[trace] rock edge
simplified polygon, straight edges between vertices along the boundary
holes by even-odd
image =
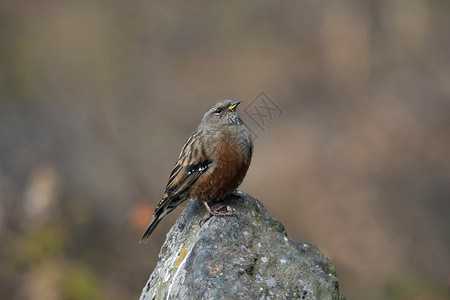
[[[236,195],[232,195],[214,205],[212,209],[222,204],[233,211],[233,216],[212,218],[200,228],[199,221],[207,215],[202,204],[195,201],[189,203],[169,232],[159,255],[159,260],[140,296],[140,300],[161,299],[346,299],[339,291],[339,286],[333,262],[314,246],[307,243],[296,243],[287,237],[284,227],[281,223],[271,216],[260,202],[249,195],[238,191]]]

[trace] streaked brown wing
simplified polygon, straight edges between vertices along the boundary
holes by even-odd
[[[178,166],[175,167],[179,169],[169,181],[169,182],[166,188],[166,194],[171,198],[177,197],[193,184],[204,172],[208,169],[211,161],[207,159],[200,162],[178,167]]]
[[[194,133],[184,146],[178,160],[173,169],[169,178],[164,197],[163,198],[158,205],[155,211],[157,211],[169,201],[172,201],[180,197],[184,191],[185,191],[195,183],[200,176],[208,170],[212,161],[206,154],[197,133]]]

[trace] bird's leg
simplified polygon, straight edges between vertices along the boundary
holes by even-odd
[[[213,216],[230,216],[233,214],[229,213],[223,213],[219,211],[224,207],[222,206],[221,206],[213,211],[210,208],[206,201],[202,201],[202,202],[209,213],[207,217],[203,218],[199,223],[200,227],[205,223]]]
[[[208,211],[211,217],[212,216],[229,216],[232,214],[230,213],[223,213],[219,211],[225,206],[222,205],[213,211],[210,208],[206,201],[203,201],[203,203]]]

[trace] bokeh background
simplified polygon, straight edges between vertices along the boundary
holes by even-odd
[[[290,2],[268,1],[141,2],[113,1],[4,1],[0,2],[0,290],[1,299],[137,299],[155,265],[161,244],[182,208],[165,218],[145,246],[137,243],[163,191],[170,172],[182,146],[209,106],[221,98],[239,99],[241,116],[257,136],[253,162],[241,189],[261,200],[271,213],[285,225],[289,236],[296,241],[313,243],[335,261],[342,292],[350,299],[449,299],[450,270],[450,0],[302,1]],[[244,111],[263,90],[284,112],[267,120],[262,131]]]

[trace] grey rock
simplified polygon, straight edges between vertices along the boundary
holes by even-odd
[[[283,225],[271,216],[259,201],[244,193],[238,192],[239,196],[233,195],[212,206],[224,205],[232,210],[233,216],[214,217],[200,227],[198,222],[208,214],[202,204],[192,201],[187,206],[169,233],[160,253],[157,265],[141,294],[140,300],[161,299],[318,299],[346,299],[340,293],[334,265],[331,260],[319,251],[315,246],[305,243],[296,243],[287,237]]]

